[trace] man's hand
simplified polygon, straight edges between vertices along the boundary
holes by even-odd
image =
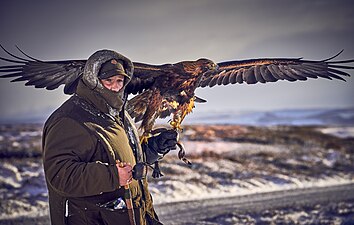
[[[176,148],[178,134],[177,131],[176,131],[172,129],[168,130],[167,129],[163,131],[158,135],[150,138],[149,139],[147,144],[159,153],[164,155],[168,153],[171,150],[175,150]]]
[[[178,134],[175,130],[171,129],[170,130],[166,129],[163,129],[159,134],[148,139],[148,143],[143,145],[143,149],[145,150],[146,157],[146,161],[148,164],[152,164],[163,157],[163,156],[169,152],[169,151],[174,150],[178,147],[176,146],[177,142]]]
[[[130,163],[125,163],[117,161],[116,166],[118,170],[118,174],[119,184],[121,186],[123,186],[127,185],[131,183],[133,178],[132,173],[132,165],[131,167]]]

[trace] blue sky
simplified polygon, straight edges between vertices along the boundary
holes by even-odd
[[[271,57],[300,57],[317,60],[327,58],[344,49],[339,59],[354,58],[354,4],[348,0],[299,1],[277,0],[240,0],[166,1],[162,0],[150,1],[59,1],[55,2],[45,1],[12,1],[2,0],[0,10],[0,43],[10,51],[16,52],[15,44],[32,56],[44,60],[85,59],[98,49],[112,49],[125,55],[133,61],[155,64],[173,63],[184,60],[195,60],[199,58],[208,58],[216,62],[240,59]],[[347,82],[323,80],[319,79],[293,83],[284,81],[273,83],[249,85],[241,84],[199,89],[197,95],[209,101],[205,104],[198,104],[194,113],[216,111],[235,111],[239,112],[254,110],[262,111],[279,109],[322,108],[353,108],[354,80],[352,76]],[[24,86],[24,83],[9,83],[10,79],[0,79],[0,119],[15,118],[20,119],[48,115],[68,98],[60,89],[53,91],[42,90]],[[6,56],[2,51],[1,56]]]

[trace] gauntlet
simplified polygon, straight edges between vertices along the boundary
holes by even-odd
[[[161,130],[159,134],[148,139],[148,143],[142,145],[146,158],[146,163],[150,165],[163,158],[163,156],[167,154],[169,151],[174,150],[178,147],[176,146],[177,142],[178,134],[175,130],[171,129],[169,130],[164,128],[162,129],[158,129]]]

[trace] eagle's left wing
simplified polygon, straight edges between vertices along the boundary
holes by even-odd
[[[79,80],[82,75],[86,60],[76,60],[54,61],[42,61],[29,56],[19,49],[18,49],[26,58],[19,57],[9,52],[0,45],[0,46],[4,51],[15,59],[11,59],[0,57],[0,61],[1,60],[12,63],[11,65],[4,66],[0,66],[0,74],[0,78],[15,78],[10,82],[24,81],[28,81],[24,84],[27,86],[34,86],[37,88],[44,88],[51,90],[58,88],[60,85],[65,84],[64,91],[65,94],[73,94],[76,89],[77,84]]]
[[[350,76],[349,74],[339,69],[354,69],[353,67],[342,64],[353,63],[354,60],[336,61],[330,61],[334,58],[338,56],[341,52],[335,56],[325,60],[319,61],[302,60],[301,58],[278,58],[256,59],[237,61],[231,61],[218,63],[219,68],[216,72],[206,73],[202,78],[199,87],[212,87],[216,85],[225,85],[245,82],[245,83],[250,84],[271,82],[275,82],[279,80],[295,81],[298,80],[307,80],[307,78],[316,78],[320,77],[330,79],[334,78],[337,79],[344,80],[343,76]]]

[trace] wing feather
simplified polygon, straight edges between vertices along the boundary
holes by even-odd
[[[68,71],[66,75],[67,76],[63,76],[59,77],[49,84],[46,85],[46,89],[49,90],[53,90],[57,88],[62,84],[68,82],[67,80],[71,80],[69,81],[71,82],[73,75],[74,77],[76,76],[76,72],[74,71]]]
[[[245,82],[248,84],[275,82],[279,80],[285,80],[293,82],[299,80],[306,80],[309,78],[321,78],[345,80],[344,76],[349,78],[350,74],[342,70],[347,70],[354,69],[354,66],[346,65],[349,63],[353,63],[354,59],[337,61],[333,61],[340,53],[325,60],[318,61],[304,60],[301,58],[274,58],[252,59],[237,61],[218,62],[219,69],[212,73],[205,74],[200,81],[199,87],[205,87],[207,86],[212,87],[216,85],[225,85]]]
[[[15,58],[16,60],[0,57],[1,60],[8,62],[15,63],[15,65],[0,66],[0,78],[14,78],[11,82],[26,81],[25,86],[33,86],[36,88],[45,88],[49,90],[57,89],[60,85],[65,85],[64,92],[67,94],[73,94],[76,88],[77,81],[82,75],[86,60],[77,60],[55,61],[42,61],[29,56],[20,50],[20,52],[26,56],[26,58],[19,57],[11,53],[6,50],[1,46],[2,49],[10,56]]]
[[[277,80],[272,74],[269,69],[266,65],[261,65],[260,67],[260,71],[262,76],[266,83],[267,82],[275,82]]]
[[[295,70],[299,71],[302,75],[307,77],[310,78],[314,78],[314,79],[318,78],[316,71],[309,69],[299,65],[291,65],[291,69],[292,68]]]
[[[345,79],[340,76],[337,75],[331,72],[328,72],[328,76],[330,77],[344,81],[347,81]]]
[[[237,72],[235,69],[234,71],[230,71],[230,75],[231,74],[229,79],[229,83],[233,84],[237,83]],[[224,85],[225,85],[229,84],[225,82]]]
[[[252,84],[257,83],[258,79],[257,81],[254,71],[254,67],[249,67],[251,68],[246,69],[243,74],[243,77],[247,84]]]
[[[226,71],[225,71],[221,73],[220,73],[217,80],[217,84],[219,85],[223,84],[223,81],[226,76],[227,76]]]
[[[232,74],[232,70],[231,72],[229,72],[223,77],[222,82],[223,85],[228,85],[226,84],[230,83],[230,78]]]
[[[273,77],[277,80],[284,80],[283,72],[279,69],[278,65],[270,64],[272,65],[267,65],[267,67],[271,72]]]
[[[209,85],[211,87],[215,86],[217,83],[218,77],[219,79],[219,73],[218,75],[213,77],[210,82]]]
[[[254,72],[256,79],[257,80],[262,83],[265,83],[266,81],[263,77],[261,73],[260,66],[256,65],[254,68]]]
[[[280,65],[279,67],[280,69],[283,73],[284,75],[285,73],[285,79],[291,82],[293,82],[297,80],[302,79],[302,76],[301,78],[299,77],[290,70],[289,66],[284,65]]]
[[[237,71],[236,79],[237,83],[241,83],[239,84],[243,83],[244,79],[243,81],[243,75],[244,69],[241,69]]]

